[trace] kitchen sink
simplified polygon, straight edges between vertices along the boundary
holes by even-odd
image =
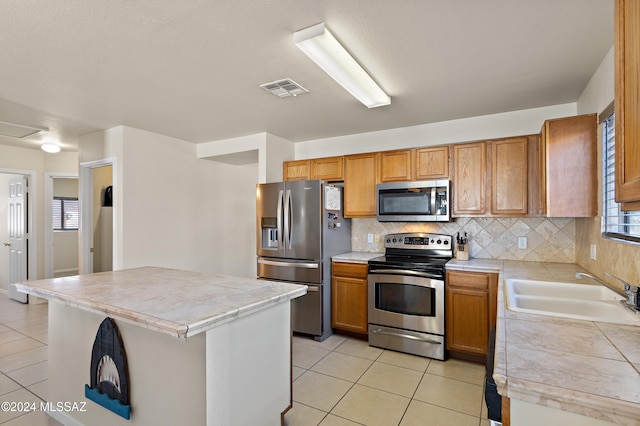
[[[510,279],[505,281],[505,296],[508,309],[512,311],[584,320],[617,323],[640,323],[640,317],[622,305],[623,296],[602,285],[596,285],[516,279]]]

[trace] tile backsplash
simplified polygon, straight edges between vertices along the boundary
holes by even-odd
[[[467,232],[471,258],[495,259],[573,263],[576,259],[576,221],[572,218],[459,218],[452,222],[442,223],[413,223],[379,222],[375,219],[352,219],[352,251],[384,252],[384,235],[391,233],[414,232],[440,233],[455,236],[458,232],[462,233]],[[527,237],[527,249],[518,248],[518,237]],[[368,234],[380,235],[380,242],[367,243]]]

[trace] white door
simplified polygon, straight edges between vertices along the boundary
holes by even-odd
[[[27,182],[26,177],[22,176],[9,181],[9,188],[8,211],[8,227],[9,241],[3,244],[9,249],[9,297],[26,304],[29,298],[26,294],[18,292],[15,287],[15,283],[26,281],[28,277],[27,268],[28,238],[28,231],[26,226],[28,197]]]

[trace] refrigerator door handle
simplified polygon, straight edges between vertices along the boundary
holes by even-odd
[[[277,212],[277,231],[276,240],[278,244],[278,248],[284,248],[284,242],[282,224],[283,226],[283,190],[280,190],[278,195]]]
[[[285,267],[291,267],[307,269],[319,269],[320,266],[319,263],[307,262],[293,262],[275,261],[259,258],[257,262],[261,264],[272,266]]]
[[[292,209],[291,190],[288,189],[286,192],[284,204],[284,237],[288,243],[288,249],[291,249],[292,241]],[[286,242],[285,247],[286,249]]]

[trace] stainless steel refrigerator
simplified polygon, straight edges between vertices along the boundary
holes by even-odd
[[[318,180],[307,180],[257,185],[257,232],[256,236],[257,248],[257,266],[258,278],[301,283],[308,285],[308,291],[305,296],[292,300],[292,321],[293,331],[310,335],[320,341],[331,335],[331,256],[351,251],[351,220],[343,218],[343,187]]]

